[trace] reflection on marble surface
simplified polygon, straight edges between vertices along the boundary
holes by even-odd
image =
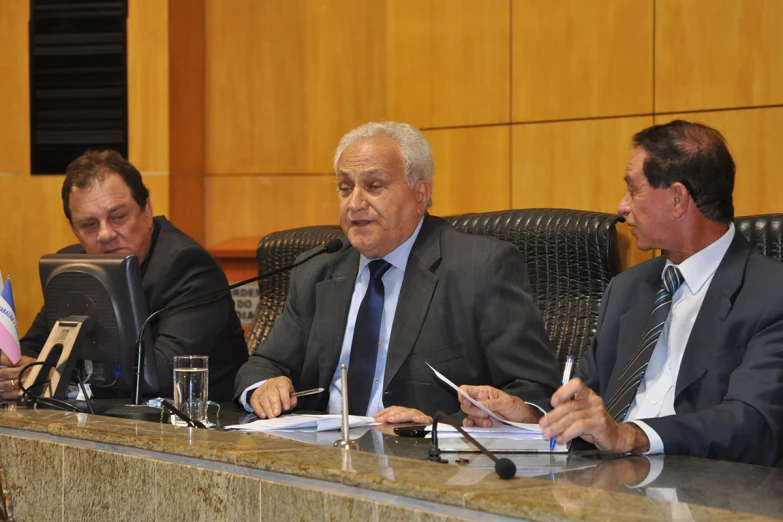
[[[0,427],[22,430],[233,464],[249,468],[300,476],[503,515],[546,521],[578,518],[584,520],[700,520],[733,520],[742,512],[744,519],[753,520],[753,515],[782,516],[783,501],[777,497],[783,489],[783,470],[683,457],[631,457],[608,459],[586,451],[567,455],[512,455],[521,476],[504,482],[493,473],[490,462],[479,454],[445,455],[452,462],[461,455],[471,460],[467,466],[433,464],[425,461],[429,440],[392,437],[387,425],[370,430],[359,439],[360,452],[348,452],[330,447],[309,445],[270,434],[245,434],[213,430],[201,430],[73,413],[68,412],[0,410]],[[204,491],[210,488],[212,504],[194,506],[196,519],[211,509],[217,520],[228,518],[231,494],[260,498],[246,515],[253,519],[278,512],[284,518],[307,506],[279,506],[274,497],[274,486],[245,481],[236,492],[224,483],[200,487]],[[335,499],[334,513],[365,513],[369,506],[351,501],[344,505]],[[189,495],[198,495],[200,479],[196,475]],[[333,441],[340,437],[336,431],[327,438]],[[228,474],[227,481],[237,478]]]
[[[692,520],[686,503],[757,514],[773,517],[783,517],[783,500],[780,495],[783,490],[783,469],[772,468],[686,457],[657,455],[648,457],[636,456],[606,460],[597,460],[596,467],[565,472],[557,475],[557,482],[635,494],[667,502],[670,509],[678,513],[675,519]]]

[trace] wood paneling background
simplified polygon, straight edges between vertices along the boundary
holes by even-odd
[[[387,110],[383,117],[391,120],[407,122],[421,128],[457,127],[471,125],[500,124],[509,122],[510,98],[510,30],[508,1],[488,0],[388,0],[386,15],[386,72]]]
[[[689,111],[762,106],[783,104],[783,2],[776,0],[656,0],[655,107],[657,112]]]
[[[276,229],[338,221],[331,155],[342,133],[369,120],[394,119],[419,125],[431,141],[436,161],[433,214],[450,214],[518,207],[567,207],[614,212],[624,189],[622,177],[632,134],[652,123],[683,117],[713,125],[726,135],[738,166],[735,206],[738,214],[781,211],[777,201],[783,125],[783,2],[770,0],[203,0],[203,145],[193,154],[203,154],[204,235],[207,246],[238,235],[259,237]],[[59,210],[58,179],[29,177],[27,66],[27,0],[0,1],[0,173],[0,205],[14,210],[13,226],[3,230],[0,270],[33,271],[37,256],[72,241]],[[167,210],[169,161],[183,120],[171,121],[182,85],[171,91],[168,72],[176,58],[167,31],[176,24],[168,0],[131,0],[129,26],[131,159],[148,175],[158,212]],[[40,305],[36,274],[16,292],[25,317]],[[624,263],[629,266],[652,255],[638,252],[626,228],[620,227]],[[188,199],[177,184],[171,198]]]
[[[624,189],[622,177],[632,134],[655,121],[669,121],[676,111],[709,111],[687,117],[721,123],[734,152],[739,166],[736,200],[737,213],[776,210],[768,185],[774,183],[776,143],[781,137],[774,106],[783,103],[783,40],[776,28],[783,20],[783,3],[773,0],[411,0],[365,2],[360,0],[234,1],[232,10],[221,9],[219,1],[207,0],[206,58],[207,76],[207,244],[212,244],[237,235],[262,235],[275,229],[310,224],[316,219],[337,220],[324,214],[333,204],[332,187],[323,179],[331,174],[332,152],[342,132],[371,119],[394,119],[419,125],[431,141],[436,161],[433,214],[449,214],[517,207],[569,207],[614,212]],[[637,251],[626,227],[619,227],[625,265],[649,258],[651,254]],[[328,203],[314,209],[313,202],[320,192]],[[724,113],[711,110],[737,108]]]
[[[512,0],[512,80],[513,122],[561,120],[581,118],[648,114],[652,112],[653,67],[653,1],[623,0]]]

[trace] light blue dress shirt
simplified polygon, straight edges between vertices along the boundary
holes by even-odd
[[[411,236],[404,243],[382,258],[392,265],[382,277],[384,285],[384,302],[375,372],[371,394],[366,415],[371,416],[384,408],[383,399],[383,388],[388,348],[395,314],[405,271],[411,250],[419,233],[423,220],[421,220]],[[349,367],[351,347],[359,308],[369,285],[370,275],[368,265],[371,260],[361,255],[356,283],[354,287],[339,360],[329,388],[329,396],[328,413],[340,413],[342,408],[342,384],[340,366],[344,364]]]
[[[663,417],[676,414],[674,407],[674,393],[684,352],[694,324],[714,276],[734,238],[735,230],[733,222],[725,234],[710,245],[690,257],[677,266],[685,279],[673,296],[671,310],[665,321],[663,329],[651,356],[646,371],[624,421],[636,423],[646,434],[650,443],[648,454],[664,453],[665,449],[661,437],[643,419]],[[667,260],[664,269],[673,264]]]
[[[384,284],[384,302],[376,366],[371,395],[366,415],[370,416],[383,409],[383,386],[389,342],[398,301],[405,271],[411,250],[420,231],[423,222],[422,218],[413,233],[408,239],[383,258],[392,265],[381,278]],[[349,365],[351,348],[358,311],[369,284],[370,275],[368,265],[371,260],[360,254],[359,268],[353,292],[339,360],[329,388],[328,413],[339,414],[342,409],[342,384],[340,368],[342,364]],[[254,384],[245,389],[239,397],[239,401],[248,412],[254,411],[246,401],[247,394],[263,384],[265,380]]]

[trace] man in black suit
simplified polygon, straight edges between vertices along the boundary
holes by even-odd
[[[285,309],[268,336],[238,373],[235,388],[237,400],[262,418],[271,418],[294,408],[340,413],[342,390],[340,363],[347,364],[350,412],[374,416],[378,422],[428,422],[436,410],[459,411],[456,394],[438,381],[428,364],[458,383],[490,382],[516,396],[532,400],[546,399],[557,384],[557,364],[539,313],[532,298],[522,254],[512,245],[490,237],[466,235],[426,212],[431,203],[433,164],[429,143],[417,129],[407,124],[387,122],[362,125],[342,138],[335,154],[340,222],[348,240],[339,252],[314,258],[293,271]],[[323,386],[329,392],[296,400],[291,392]],[[377,316],[365,312],[375,308]]]
[[[565,443],[579,436],[604,451],[678,454],[771,465],[781,459],[783,430],[783,289],[783,264],[754,251],[734,227],[732,196],[735,166],[722,135],[709,127],[678,120],[646,129],[633,136],[634,149],[625,173],[627,190],[619,206],[642,250],[661,249],[664,255],[629,269],[617,276],[605,291],[593,345],[581,360],[575,377],[552,396],[553,410],[539,421],[544,435]],[[473,396],[486,401],[487,406],[514,420],[536,420],[535,412],[513,398],[486,386],[466,390]],[[469,415],[466,424],[490,425],[486,415],[468,404],[462,406]]]
[[[154,217],[149,194],[137,169],[115,151],[89,151],[68,165],[62,191],[64,211],[79,244],[64,248],[59,253],[117,254],[137,254],[148,311],[152,312],[227,287],[226,277],[212,256],[196,242],[177,229],[164,216]],[[231,400],[235,373],[248,357],[243,332],[230,296],[227,291],[225,296],[210,304],[165,314],[150,324],[154,345],[147,355],[155,358],[160,388],[157,393],[171,396],[173,357],[179,355],[209,355],[209,395],[212,400]],[[32,362],[44,345],[51,328],[41,310],[20,343],[24,357],[15,368],[0,369],[0,386],[4,398],[14,398],[18,392],[17,369]]]

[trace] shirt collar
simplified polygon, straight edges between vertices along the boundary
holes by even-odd
[[[423,222],[423,216],[414,231],[410,237],[383,258],[393,266],[403,272],[405,271],[410,253],[422,226]],[[361,274],[365,267],[371,260],[360,254],[359,268],[357,278]]]
[[[679,265],[675,265],[667,259],[664,269],[669,266],[677,266],[683,276],[685,282],[694,294],[698,292],[707,280],[711,278],[716,271],[727,251],[735,235],[735,228],[733,223],[730,223],[728,231],[717,240],[705,248],[688,258]]]

